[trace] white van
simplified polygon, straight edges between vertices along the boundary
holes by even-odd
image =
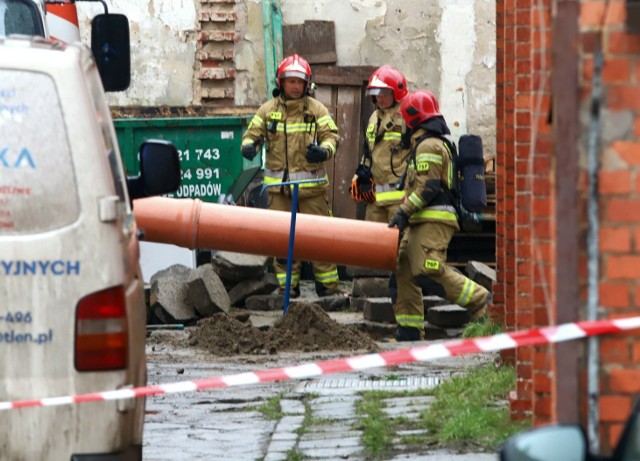
[[[80,394],[141,386],[146,384],[145,339],[146,316],[142,278],[139,267],[138,239],[130,200],[136,197],[171,192],[179,186],[179,163],[175,147],[162,141],[145,143],[140,152],[140,177],[125,177],[114,128],[97,68],[88,47],[55,43],[39,38],[0,38],[0,402]],[[0,411],[0,457],[1,461],[141,460],[144,411],[144,399],[132,399],[50,407],[38,407]]]

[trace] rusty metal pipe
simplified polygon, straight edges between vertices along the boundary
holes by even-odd
[[[287,258],[291,213],[264,209],[206,203],[198,199],[176,199],[159,197],[134,200],[134,212],[138,228],[144,229],[144,241],[174,244],[180,247],[210,249]],[[398,232],[397,228],[388,228],[386,224],[341,218],[327,217],[305,214],[297,214],[294,248],[294,259],[328,262],[345,265],[394,270],[397,256]]]

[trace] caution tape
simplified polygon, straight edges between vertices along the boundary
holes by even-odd
[[[640,316],[622,319],[576,322],[549,327],[463,340],[457,340],[398,350],[309,363],[296,366],[277,368],[160,385],[85,394],[28,400],[0,402],[0,410],[6,410],[33,407],[47,407],[101,401],[121,400],[163,394],[198,391],[202,390],[315,377],[315,376],[409,363],[430,361],[443,358],[477,353],[498,351],[520,347],[563,342],[587,337],[619,332],[640,328]]]

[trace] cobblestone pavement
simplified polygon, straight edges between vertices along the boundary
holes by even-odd
[[[436,362],[405,364],[387,368],[377,368],[354,373],[321,376],[315,379],[243,386],[196,392],[154,396],[147,398],[143,459],[147,461],[208,460],[250,460],[271,461],[312,460],[366,460],[359,430],[356,423],[355,406],[361,391],[370,389],[407,390],[434,385],[468,367],[491,361],[495,357],[475,355],[453,358]],[[275,356],[244,356],[220,358],[199,350],[177,346],[174,340],[148,347],[149,384],[168,383],[324,360],[337,357],[336,353],[282,353]],[[496,454],[478,453],[457,454],[446,451],[402,446],[399,440],[394,440],[393,457],[377,459],[429,461],[449,460],[458,461],[485,461],[498,459]],[[391,417],[401,415],[411,418],[429,405],[430,397],[395,397],[388,400],[386,410]],[[272,397],[277,397],[280,406],[278,418],[270,419],[257,409]],[[163,333],[179,337],[186,332]],[[384,347],[400,347],[390,344]]]

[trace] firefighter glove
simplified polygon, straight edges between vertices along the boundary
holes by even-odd
[[[408,227],[409,223],[409,217],[400,207],[394,216],[389,223],[388,227],[397,227],[401,233]]]
[[[311,163],[318,163],[323,162],[327,160],[329,156],[328,151],[324,148],[320,146],[314,144],[310,144],[307,148],[306,155],[306,160]]]
[[[367,202],[372,203],[376,201],[375,192],[375,183],[370,168],[362,164],[360,164],[356,170],[352,179],[352,183],[349,191],[352,199],[358,202]]]
[[[241,152],[243,157],[250,161],[251,161],[255,158],[257,154],[257,150],[255,145],[252,143],[248,144],[246,144],[242,146]]]

